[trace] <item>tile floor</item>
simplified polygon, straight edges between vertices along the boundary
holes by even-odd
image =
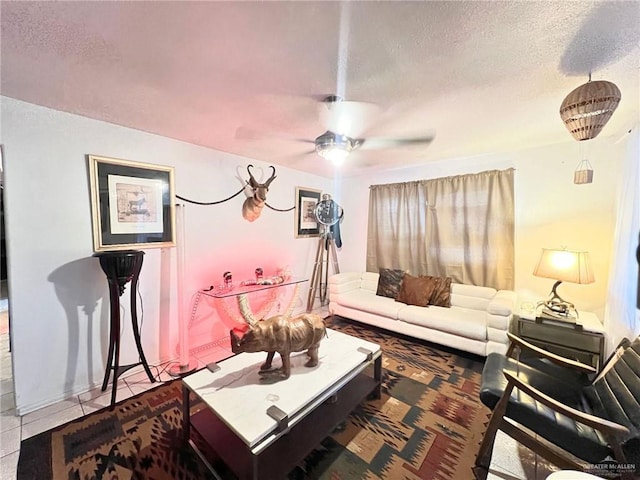
[[[559,469],[552,465],[529,449],[523,446],[504,433],[499,431],[496,438],[492,455],[492,459],[488,475],[486,480],[521,480],[525,479],[538,480],[544,480],[553,472]]]
[[[101,392],[100,387],[22,416],[17,416],[13,396],[13,385],[8,333],[0,333],[0,363],[1,367],[0,388],[0,480],[16,480],[16,472],[21,440],[25,439],[74,419],[88,414],[109,405],[111,391]],[[498,433],[488,480],[544,480],[553,468],[506,435]],[[150,382],[142,368],[137,366],[120,379],[116,399],[120,401],[157,385]],[[201,366],[213,361],[218,361],[231,355],[230,349],[221,346],[195,356]],[[167,364],[152,367],[152,373],[162,382],[174,379],[166,372]],[[0,312],[0,326],[6,321],[7,312]],[[326,314],[326,306],[317,313]]]
[[[99,387],[19,417],[16,413],[13,395],[13,382],[11,376],[11,361],[8,334],[0,334],[0,341],[2,374],[1,381],[0,444],[0,480],[16,480],[16,472],[21,440],[25,439],[110,405],[111,387],[104,393]],[[141,365],[131,370],[119,379],[116,400],[120,401],[158,385],[150,382]],[[232,355],[231,348],[217,347],[195,357],[200,367],[214,361],[219,361]],[[163,382],[175,379],[166,371],[172,363],[151,367],[152,373],[156,379]]]

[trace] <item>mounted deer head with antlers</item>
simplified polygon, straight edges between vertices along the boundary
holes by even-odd
[[[260,215],[266,201],[266,197],[270,184],[276,177],[275,167],[271,166],[270,167],[273,171],[272,175],[267,180],[267,181],[261,184],[256,181],[250,170],[254,165],[248,165],[247,170],[250,176],[248,183],[252,190],[253,196],[246,198],[242,207],[242,215],[245,220],[252,222],[256,220]]]

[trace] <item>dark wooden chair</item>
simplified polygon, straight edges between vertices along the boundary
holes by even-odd
[[[578,470],[593,469],[593,465],[603,465],[623,479],[639,478],[640,472],[640,336],[632,343],[624,342],[596,376],[593,367],[558,356],[534,346],[509,333],[512,342],[507,355],[491,354],[487,357],[483,373],[480,397],[483,403],[493,410],[492,416],[476,459],[476,468],[487,470],[496,434],[499,429],[560,468]],[[536,353],[536,360],[524,363],[513,357],[516,351]]]

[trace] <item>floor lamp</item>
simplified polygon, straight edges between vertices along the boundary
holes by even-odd
[[[177,287],[178,305],[179,339],[180,352],[178,364],[169,369],[169,375],[176,377],[180,377],[195,370],[197,366],[197,360],[190,357],[187,319],[185,313],[184,288],[185,249],[185,204],[176,204],[177,247]]]

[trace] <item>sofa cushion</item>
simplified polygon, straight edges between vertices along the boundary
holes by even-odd
[[[367,312],[381,315],[392,319],[397,320],[399,310],[405,307],[405,305],[387,297],[378,296],[373,292],[360,289],[361,290],[351,291],[343,295],[338,295],[332,298],[332,301],[338,302],[342,306],[360,310]]]
[[[487,339],[486,326],[486,312],[479,311],[470,309],[458,308],[453,309],[434,306],[428,308],[413,306],[407,306],[399,311],[398,315],[398,319],[406,322],[472,339],[484,341]]]
[[[490,302],[496,294],[495,288],[462,284],[452,283],[451,288],[451,307],[460,307],[486,311]]]
[[[464,308],[455,308],[455,309],[432,306],[428,308],[421,307],[407,306],[398,312],[398,319],[416,325],[433,329],[476,340],[487,340],[487,327],[485,322],[486,314],[475,310],[471,310]]]
[[[396,301],[411,305],[425,307],[429,304],[429,300],[436,285],[432,279],[423,276],[415,277],[409,274],[405,274],[398,294],[396,298]]]
[[[435,287],[431,296],[429,300],[429,304],[448,308],[451,307],[451,284],[452,280],[451,277],[428,277],[429,278],[434,279]]]
[[[405,271],[397,269],[379,268],[379,277],[377,286],[376,295],[383,296],[395,299],[399,292]]]
[[[505,332],[509,330],[509,328],[511,321],[512,316],[504,316],[491,314],[487,313],[486,318],[487,326],[493,328],[501,330]]]

